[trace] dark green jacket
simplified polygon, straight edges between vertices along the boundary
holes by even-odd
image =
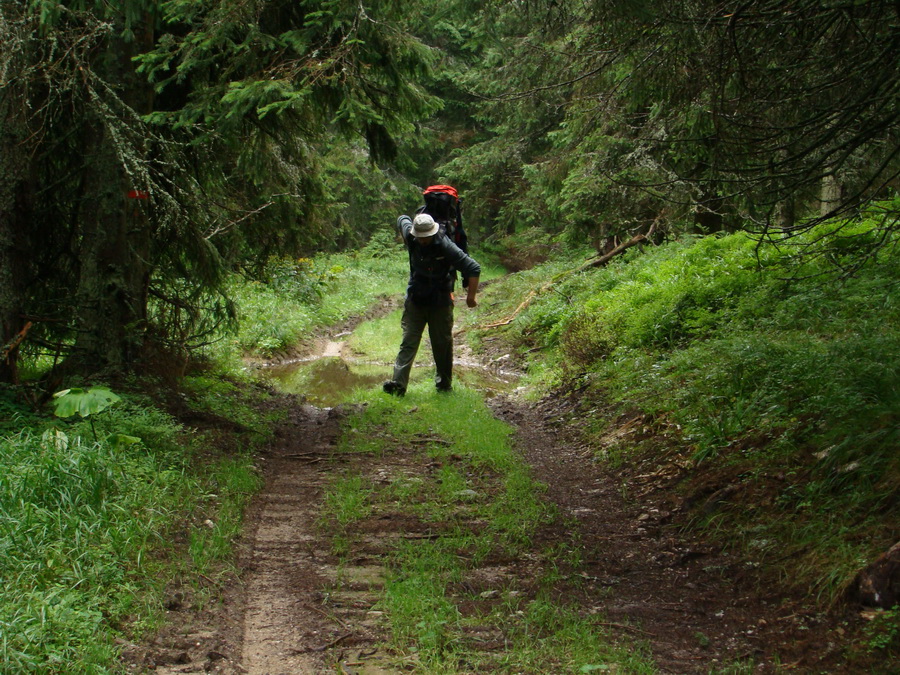
[[[449,305],[458,270],[464,278],[480,276],[481,269],[479,264],[465,253],[440,231],[428,246],[420,244],[412,233],[412,220],[404,215],[399,217],[397,225],[409,253],[410,274],[406,296],[418,305]]]

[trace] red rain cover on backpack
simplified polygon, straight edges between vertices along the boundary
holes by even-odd
[[[424,190],[423,195],[428,195],[432,193],[446,193],[452,195],[453,198],[458,201],[459,198],[457,190],[453,187],[448,185],[434,185],[430,186]]]
[[[461,210],[461,203],[456,188],[449,185],[433,185],[426,188],[423,192],[425,205],[420,211],[430,215],[442,226],[445,232],[455,244],[461,248],[464,252],[468,252],[467,236],[463,228]]]
[[[431,215],[440,225],[447,236],[464,252],[468,254],[468,245],[467,236],[463,228],[461,208],[461,201],[455,187],[448,185],[433,185],[426,188],[423,192],[425,204],[419,211]],[[463,278],[462,283],[463,287],[468,287],[468,278]]]

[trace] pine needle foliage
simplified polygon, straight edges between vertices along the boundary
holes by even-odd
[[[494,3],[468,15],[467,27],[494,38],[481,44],[480,62],[467,62],[464,82],[473,99],[480,133],[442,169],[454,179],[466,183],[493,230],[507,232],[537,225],[591,239],[599,249],[606,241],[651,227],[706,232],[743,228],[781,241],[785,230],[799,234],[830,218],[856,215],[860,207],[888,197],[897,186],[898,74],[883,64],[896,62],[898,43],[897,8],[883,1],[828,5],[805,0],[760,0],[748,3],[527,2]],[[896,230],[897,210],[889,209],[881,220],[884,231]]]
[[[382,3],[369,9],[355,2],[164,2],[144,0],[116,4],[49,1],[2,4],[1,38],[12,48],[1,60],[3,121],[4,191],[0,198],[0,256],[20,261],[14,273],[4,275],[1,311],[4,344],[21,328],[22,316],[39,317],[26,348],[76,356],[91,367],[136,368],[165,353],[184,356],[236,315],[225,293],[226,271],[260,272],[269,258],[333,246],[337,198],[322,177],[325,145],[340,137],[374,159],[387,160],[396,156],[396,136],[413,131],[412,120],[429,115],[439,104],[416,83],[427,73],[434,54],[401,28],[399,3]]]

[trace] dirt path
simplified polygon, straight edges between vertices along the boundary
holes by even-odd
[[[360,532],[362,542],[349,561],[339,562],[318,520],[326,484],[346,470],[362,472],[375,483],[399,472],[412,475],[430,470],[409,447],[382,458],[334,453],[343,412],[295,404],[272,449],[259,459],[266,477],[266,488],[253,500],[238,561],[241,574],[225,592],[225,605],[199,612],[176,606],[170,610],[171,626],[132,665],[164,675],[198,672],[263,675],[303,673],[407,673],[410,665],[384,646],[388,637],[376,601],[383,582],[382,561],[388,546],[399,537],[427,536],[415,519],[394,513],[374,513]],[[665,527],[669,515],[651,503],[626,499],[618,476],[602,472],[586,450],[557,425],[563,403],[549,400],[535,407],[496,397],[491,404],[495,414],[516,427],[518,448],[548,489],[547,498],[559,507],[564,519],[541,531],[533,549],[576,542],[583,550],[583,563],[574,573],[581,583],[566,586],[566,601],[577,601],[586,615],[597,615],[615,634],[648,644],[661,673],[707,673],[751,657],[758,665],[756,672],[780,672],[777,663],[787,664],[791,672],[841,672],[828,665],[839,641],[835,626],[775,593],[753,586],[753,576],[744,562],[697,541],[679,537]],[[536,576],[534,555],[475,572],[484,579],[499,574],[517,578],[524,588]],[[503,639],[494,639],[495,649],[502,649]]]
[[[240,573],[223,592],[225,604],[199,612],[180,605],[169,610],[170,624],[140,656],[131,655],[132,668],[167,675],[202,672],[259,675],[348,672],[379,673],[380,669],[359,669],[379,653],[374,643],[385,637],[377,626],[378,612],[371,610],[382,578],[377,565],[337,565],[318,521],[325,486],[346,462],[333,451],[340,433],[341,412],[295,403],[273,446],[258,459],[266,479],[265,488],[255,497],[245,519],[245,532],[237,562]]]
[[[328,413],[303,406],[295,410],[290,426],[281,434],[281,442],[266,459],[268,477],[266,490],[254,503],[248,519],[247,539],[248,543],[243,566],[246,572],[243,629],[241,637],[241,665],[251,675],[284,672],[313,672],[318,665],[316,653],[334,639],[335,622],[326,623],[323,616],[312,609],[320,604],[320,590],[332,580],[335,572],[324,561],[316,531],[316,503],[321,499],[322,477],[318,464],[331,453],[331,446],[336,434],[335,424],[329,422]],[[312,443],[298,449],[293,439],[294,432],[302,430],[308,439],[310,427],[321,430],[311,437]]]
[[[773,587],[766,587],[751,561],[738,559],[675,528],[666,479],[676,469],[664,462],[618,474],[601,468],[573,430],[574,403],[558,396],[534,405],[499,396],[488,401],[493,414],[514,427],[517,448],[562,516],[539,532],[530,553],[517,559],[487,562],[464,583],[469,591],[514,586],[527,596],[546,564],[538,552],[560,547],[580,551],[581,565],[558,571],[566,579],[556,592],[622,640],[647,645],[660,673],[752,672],[745,664],[754,662],[753,672],[848,672],[837,665],[842,643],[841,617],[818,615]],[[258,458],[266,485],[250,506],[237,561],[239,572],[220,592],[224,603],[198,610],[176,590],[169,606],[169,624],[149,646],[127,649],[126,660],[133,671],[167,674],[202,672],[261,675],[308,673],[357,673],[361,675],[408,672],[416,666],[407,654],[393,653],[378,599],[384,584],[384,559],[396,540],[434,536],[432,531],[410,514],[376,510],[355,533],[356,543],[349,557],[334,555],[332,540],[320,521],[326,489],[340,475],[354,472],[376,486],[401,476],[424,479],[436,468],[414,447],[396,447],[381,457],[336,452],[344,410],[320,409],[289,398],[287,418],[270,449]],[[487,649],[504,650],[505,637],[489,631],[472,638]],[[624,438],[640,427],[639,420],[622,420],[609,431]],[[339,355],[341,343],[326,339],[320,345],[328,354]]]
[[[516,427],[521,451],[541,481],[548,485],[548,497],[569,516],[573,535],[586,547],[582,575],[589,581],[578,600],[589,611],[596,611],[614,622],[640,626],[640,631],[627,630],[649,642],[658,667],[662,673],[708,673],[738,661],[757,663],[756,672],[780,672],[786,667],[792,672],[841,672],[835,662],[843,633],[836,618],[820,616],[797,600],[763,585],[752,561],[743,560],[671,526],[672,515],[662,492],[656,495],[651,475],[663,480],[673,472],[662,462],[638,478],[631,472],[612,473],[593,461],[593,449],[582,447],[570,429],[571,411],[565,400],[548,399],[535,406],[524,406],[497,399],[493,404],[494,413]],[[610,433],[627,435],[638,420],[624,420]]]

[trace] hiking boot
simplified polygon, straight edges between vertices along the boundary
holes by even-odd
[[[405,395],[405,388],[398,383],[394,381],[387,381],[383,384],[382,388],[385,393],[396,396],[401,397]]]
[[[452,392],[452,386],[448,384],[449,385],[437,385],[435,390],[439,393],[448,393]]]

